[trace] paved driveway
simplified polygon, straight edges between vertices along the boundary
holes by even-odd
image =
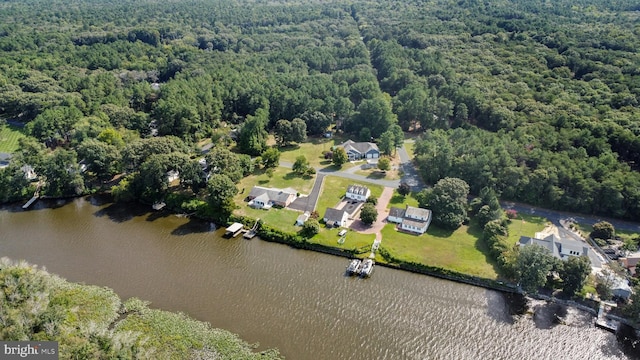
[[[311,212],[315,209],[321,190],[324,178],[326,174],[322,173],[317,173],[317,174],[313,189],[311,191],[308,196],[304,197],[299,197],[290,204],[288,208],[301,211],[307,211]]]
[[[358,219],[351,224],[350,228],[354,230],[362,233],[369,234],[379,233],[386,224],[388,222],[386,221],[388,214],[387,206],[390,200],[393,196],[395,188],[385,187],[381,195],[378,199],[376,207],[378,214],[377,221],[370,226],[368,226],[363,223]]]

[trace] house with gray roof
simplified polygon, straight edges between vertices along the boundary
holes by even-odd
[[[269,209],[273,206],[286,207],[290,205],[297,197],[297,193],[294,189],[286,188],[288,189],[267,188],[258,186],[254,186],[248,196],[249,204],[247,205],[261,209]]]
[[[340,227],[347,227],[348,213],[346,210],[331,208],[327,208],[327,209],[323,218],[324,221],[327,226]]]
[[[371,193],[368,187],[360,185],[349,185],[347,189],[345,197],[353,200],[362,201],[366,201],[367,199],[371,194]]]
[[[356,142],[349,140],[340,145],[345,151],[348,157],[349,161],[364,159],[376,159],[380,157],[380,152],[376,144],[369,142]]]
[[[554,234],[549,235],[543,238],[540,234],[536,234],[536,237],[530,237],[522,236],[518,243],[521,247],[535,244],[541,246],[546,249],[555,257],[562,260],[566,260],[571,256],[588,256],[589,247],[584,243],[566,238],[560,238]]]
[[[391,207],[387,220],[390,222],[398,224],[400,229],[418,234],[422,234],[427,231],[432,219],[432,210],[409,206],[407,205],[405,209]]]

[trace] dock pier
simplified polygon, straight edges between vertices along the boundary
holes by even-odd
[[[34,203],[39,199],[39,191],[42,185],[42,181],[38,182],[36,189],[32,198],[26,203],[22,206],[22,209],[26,210],[27,209]]]

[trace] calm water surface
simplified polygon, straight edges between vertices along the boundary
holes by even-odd
[[[620,359],[635,357],[630,352],[626,354],[614,335],[593,327],[593,317],[569,308],[563,325],[554,325],[547,317],[513,316],[514,303],[501,293],[377,266],[371,279],[364,280],[344,276],[347,259],[287,247],[258,240],[226,239],[209,223],[196,221],[166,213],[150,212],[146,206],[105,204],[97,197],[82,199],[37,203],[32,210],[22,211],[19,206],[0,208],[0,256],[28,260],[72,281],[111,287],[124,299],[135,296],[152,302],[153,307],[182,312],[238,334],[246,341],[260,344],[260,348],[277,348],[289,359]]]

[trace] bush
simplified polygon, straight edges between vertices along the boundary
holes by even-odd
[[[316,219],[312,219],[310,218],[303,224],[302,229],[299,234],[303,236],[306,238],[310,238],[319,233],[320,229],[320,225],[318,221]]]

